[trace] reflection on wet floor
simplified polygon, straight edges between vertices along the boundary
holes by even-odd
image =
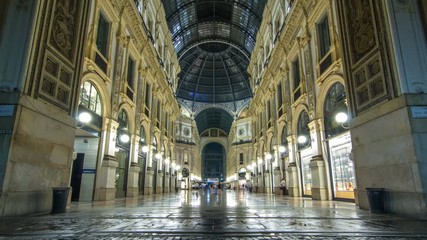
[[[293,239],[308,235],[312,239],[322,239],[331,235],[346,239],[360,238],[367,239],[388,239],[392,238],[401,239],[427,239],[427,221],[406,218],[390,214],[372,214],[367,211],[357,209],[354,203],[331,201],[315,201],[305,198],[292,198],[288,197],[228,190],[216,193],[207,190],[183,191],[176,194],[152,195],[101,202],[83,203],[72,203],[66,213],[54,215],[49,214],[15,217],[0,218],[0,236],[19,239],[44,238],[66,238],[93,239],[113,237],[117,239],[138,238],[173,239],[178,236],[187,239],[227,239],[233,237],[256,239]]]

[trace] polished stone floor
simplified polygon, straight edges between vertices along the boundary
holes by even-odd
[[[72,203],[65,214],[44,214],[16,217],[0,218],[0,239],[427,239],[427,220],[418,220],[391,214],[373,214],[368,211],[358,209],[353,203],[330,201],[315,201],[305,198],[294,198],[264,194],[258,194],[228,190],[219,195],[199,190],[159,195],[142,196],[134,199],[119,199],[114,201],[86,203]]]

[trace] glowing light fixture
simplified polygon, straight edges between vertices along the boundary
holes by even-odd
[[[279,152],[282,153],[286,152],[286,147],[284,146],[279,146]]]
[[[78,119],[81,123],[85,124],[90,122],[92,118],[92,116],[87,112],[81,112],[78,117]]]
[[[298,143],[302,144],[307,142],[307,137],[303,135],[299,136],[297,139]]]
[[[347,114],[343,112],[340,112],[336,114],[335,119],[338,123],[343,123],[347,121],[348,120],[348,116]]]
[[[128,143],[130,140],[130,138],[128,134],[124,134],[120,135],[120,141],[123,143]]]
[[[141,149],[143,153],[147,153],[149,149],[147,145],[142,146],[142,149]]]

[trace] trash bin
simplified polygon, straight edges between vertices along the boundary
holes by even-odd
[[[384,211],[384,188],[366,188],[369,204],[370,212],[375,213],[383,213]]]
[[[60,213],[64,213],[66,210],[67,203],[68,199],[68,195],[70,188],[71,187],[54,187],[53,190],[52,210],[51,213],[53,214]]]

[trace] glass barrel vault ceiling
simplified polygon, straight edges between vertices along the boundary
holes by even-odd
[[[172,35],[172,40],[180,62],[181,70],[179,77],[180,78],[176,92],[178,99],[187,109],[196,114],[202,109],[210,108],[208,105],[220,105],[232,115],[237,113],[246,106],[251,96],[247,72],[250,56],[255,45],[256,36],[261,22],[266,0],[162,0],[166,14],[168,25]]]

